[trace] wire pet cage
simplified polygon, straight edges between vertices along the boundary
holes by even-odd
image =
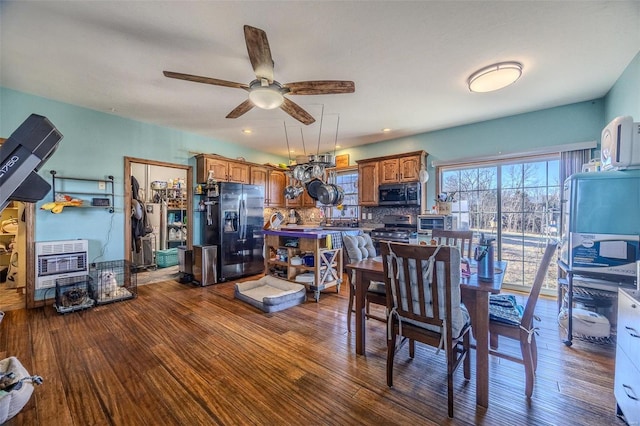
[[[97,305],[115,302],[129,299],[137,297],[137,266],[131,262],[124,260],[117,260],[115,261],[110,261],[94,263],[90,265],[89,272],[91,279],[91,290],[92,296]]]

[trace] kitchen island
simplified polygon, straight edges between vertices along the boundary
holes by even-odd
[[[343,259],[342,247],[333,248],[332,241],[336,232],[317,228],[290,228],[275,230],[264,230],[265,240],[265,273],[290,281],[305,285],[309,290],[314,292],[314,298],[318,303],[321,290],[336,286],[338,293],[342,281]]]

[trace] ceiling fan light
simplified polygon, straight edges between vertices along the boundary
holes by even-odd
[[[268,110],[278,108],[281,106],[284,101],[284,97],[280,92],[269,87],[258,87],[252,89],[249,94],[249,98],[254,105],[262,109],[266,109]]]
[[[522,73],[522,64],[515,62],[501,62],[481,69],[473,73],[467,80],[468,86],[470,91],[483,93],[498,90],[508,86],[512,84],[519,79]]]

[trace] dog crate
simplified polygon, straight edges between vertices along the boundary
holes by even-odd
[[[55,287],[56,289],[54,306],[58,313],[67,313],[90,308],[94,306],[94,300],[91,294],[91,279],[88,275],[62,278],[55,279]]]
[[[91,294],[97,305],[115,302],[130,299],[137,297],[137,268],[134,263],[124,260],[111,261],[92,263],[89,268]]]

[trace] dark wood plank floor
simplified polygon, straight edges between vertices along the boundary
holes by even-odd
[[[0,359],[15,354],[29,371],[44,377],[44,384],[36,388],[28,405],[7,425],[129,425],[298,424],[346,425],[350,424],[463,425],[585,425],[624,424],[616,417],[613,390],[614,347],[577,341],[570,348],[563,345],[556,321],[556,301],[541,299],[536,313],[544,320],[540,323],[538,377],[531,401],[524,397],[524,375],[523,366],[493,357],[490,361],[490,407],[486,409],[475,406],[475,379],[465,383],[460,370],[455,377],[455,420],[447,419],[446,372],[443,354],[417,344],[416,358],[410,361],[406,346],[397,356],[392,390],[386,386],[385,369],[386,351],[384,323],[373,320],[367,321],[367,356],[356,356],[354,336],[346,331],[347,292],[344,286],[339,294],[333,290],[322,294],[319,303],[312,301],[279,313],[266,314],[233,298],[232,282],[203,288],[167,281],[139,287],[139,298],[103,306],[91,310],[60,315],[52,308],[8,311],[0,327]],[[501,347],[517,353],[517,346],[501,341]]]

